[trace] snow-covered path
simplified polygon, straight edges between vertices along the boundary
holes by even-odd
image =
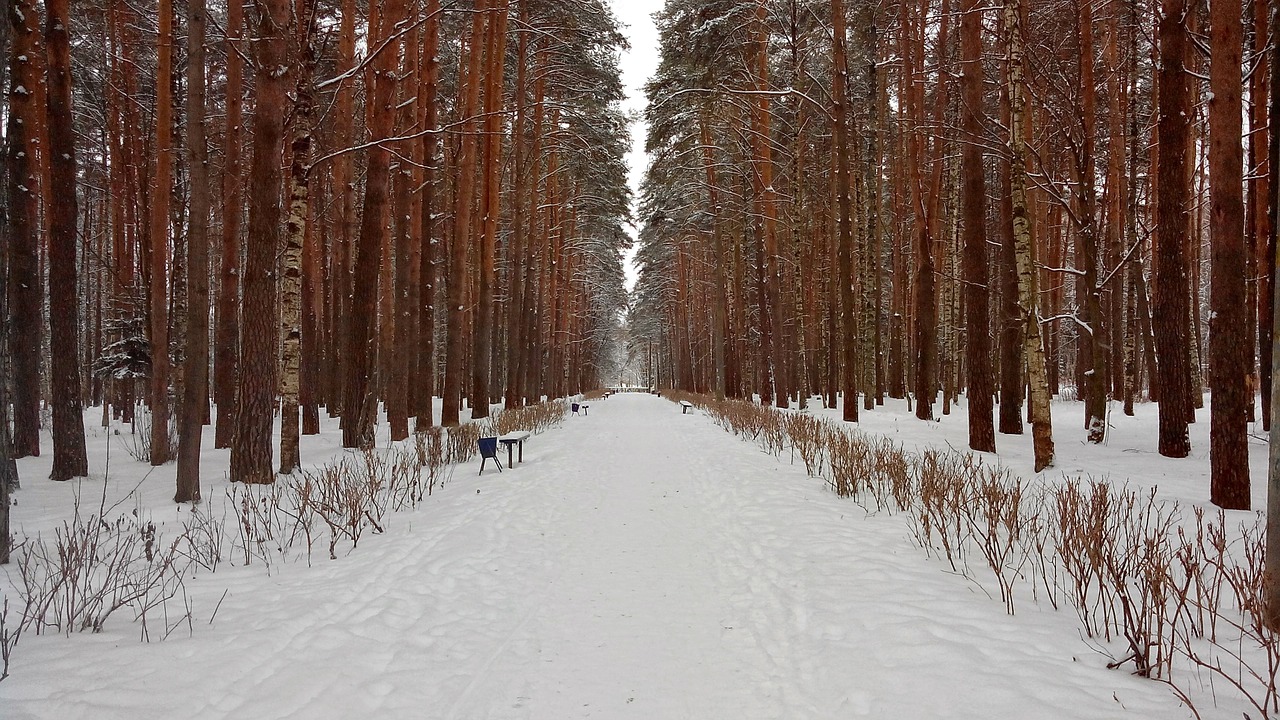
[[[387,535],[368,538],[348,557],[280,567],[267,577],[261,567],[231,568],[198,578],[195,630],[162,643],[140,644],[130,623],[114,622],[103,635],[23,639],[14,676],[0,685],[2,718],[544,718],[1013,718],[1188,717],[1163,686],[1111,670],[1078,639],[1074,615],[1024,606],[1017,617],[914,547],[902,518],[869,516],[790,465],[728,435],[705,418],[649,395],[617,395],[527,443],[524,464],[500,474],[470,462],[416,512],[394,515]],[[224,590],[229,590],[212,625],[206,622]]]

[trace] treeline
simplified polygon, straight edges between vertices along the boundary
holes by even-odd
[[[620,256],[629,214],[623,155],[628,144],[617,60],[625,40],[602,0],[352,0],[156,1],[11,0],[5,22],[7,89],[2,288],[8,332],[1,437],[13,458],[41,453],[42,409],[51,407],[55,480],[86,474],[82,408],[102,406],[102,421],[148,422],[151,463],[178,460],[178,501],[199,500],[200,426],[215,423],[217,447],[230,447],[232,481],[272,482],[272,416],[283,415],[279,472],[298,468],[298,435],[319,432],[320,408],[342,418],[344,446],[371,444],[376,410],[384,403],[394,439],[436,422],[455,425],[465,404],[480,418],[500,399],[509,407],[598,385],[624,294]],[[443,397],[443,416],[433,418],[432,397]]]
[[[791,406],[818,394],[829,407],[841,396],[847,421],[891,398],[908,398],[920,419],[943,413],[965,392],[973,449],[995,451],[997,433],[1023,433],[1024,417],[1033,426],[1037,470],[1053,463],[1050,396],[1081,399],[1089,442],[1104,441],[1109,401],[1132,415],[1135,402],[1159,401],[1159,452],[1174,458],[1190,454],[1188,424],[1211,391],[1212,499],[1223,507],[1248,508],[1247,430],[1251,420],[1270,424],[1270,398],[1275,246],[1276,134],[1268,130],[1276,91],[1273,3],[1262,0],[983,1],[979,0],[669,0],[659,18],[662,66],[648,87],[651,163],[642,193],[642,270],[630,332],[664,385]]]

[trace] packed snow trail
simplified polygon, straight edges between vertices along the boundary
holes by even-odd
[[[388,534],[368,537],[347,557],[277,567],[269,577],[258,567],[225,569],[198,578],[195,631],[160,643],[138,644],[136,627],[120,620],[99,636],[24,640],[16,675],[0,685],[2,718],[77,718],[538,718],[748,719],[761,718],[1187,718],[1164,686],[1104,668],[1106,660],[1079,641],[1073,614],[1023,606],[1017,617],[913,545],[903,518],[874,516],[835,496],[785,456],[780,460],[655,396],[624,394],[592,402],[588,413],[527,441],[523,465],[477,477],[478,459],[465,465],[417,511],[392,515]],[[212,625],[207,620],[224,589],[230,587]]]

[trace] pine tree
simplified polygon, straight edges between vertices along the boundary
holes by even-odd
[[[163,465],[170,460],[169,417],[169,387],[170,365],[169,338],[169,232],[172,186],[172,77],[173,16],[172,0],[159,0],[157,11],[158,28],[157,43],[155,136],[155,168],[150,203],[150,328],[151,368],[150,401],[151,408],[150,461],[153,466]]]
[[[1160,360],[1153,384],[1159,387],[1159,451],[1161,455],[1178,459],[1191,453],[1187,419],[1191,410],[1188,330],[1190,326],[1189,299],[1190,294],[1188,261],[1185,250],[1189,223],[1190,190],[1187,169],[1191,112],[1189,78],[1186,66],[1188,40],[1183,21],[1186,10],[1185,0],[1162,0],[1158,34],[1160,58],[1157,114],[1158,172],[1156,178],[1155,293],[1152,304],[1155,350]]]
[[[187,239],[187,312],[182,394],[179,410],[179,445],[175,502],[198,502],[200,498],[200,456],[204,420],[208,405],[207,390],[209,358],[209,249],[208,226],[210,194],[206,140],[205,73],[205,39],[206,7],[203,0],[188,0],[187,17],[188,54],[187,61],[187,153],[190,190]]]
[[[1243,48],[1240,0],[1212,0],[1210,4],[1211,86],[1212,96],[1209,102],[1210,143],[1209,162],[1213,180],[1210,189],[1212,259],[1210,353],[1214,363],[1210,381],[1212,395],[1210,436],[1211,500],[1222,508],[1248,510],[1251,505],[1248,460],[1247,409],[1249,401],[1248,380],[1251,362],[1251,347],[1246,330],[1250,327],[1245,290],[1246,265],[1243,232],[1243,160],[1240,139],[1242,104],[1241,54]]]
[[[976,451],[995,452],[995,436],[993,422],[991,344],[988,330],[989,318],[987,243],[985,220],[986,187],[982,151],[978,141],[982,134],[983,96],[981,0],[966,0],[961,4],[962,119],[966,139],[962,151],[961,210],[964,238],[963,274],[966,282],[964,289],[967,333],[966,356],[969,410],[969,446]]]
[[[9,267],[9,344],[13,365],[13,449],[15,458],[39,455],[40,353],[43,332],[42,287],[39,262],[38,179],[40,171],[37,160],[38,127],[44,123],[45,108],[36,102],[34,89],[40,82],[34,63],[37,45],[39,17],[34,3],[27,0],[10,0],[8,14],[12,37],[9,61],[9,109],[6,132],[8,169],[6,191],[9,216],[8,239],[10,246]]]
[[[278,326],[275,296],[275,265],[284,219],[281,202],[283,129],[289,83],[288,30],[291,18],[288,0],[258,0],[254,31],[259,41],[254,44],[255,103],[252,115],[253,141],[249,180],[248,243],[243,277],[242,332],[235,404],[235,426],[232,440],[230,475],[232,481],[260,484],[273,482],[271,437],[274,402],[277,386],[277,352]]]
[[[48,55],[48,86],[49,150],[52,191],[59,200],[48,209],[51,376],[54,451],[51,479],[60,481],[88,475],[80,381],[79,316],[77,244],[76,155],[72,105],[72,73],[69,32],[69,0],[47,0],[45,26]]]

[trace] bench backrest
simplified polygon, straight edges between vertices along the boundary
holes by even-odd
[[[497,451],[498,437],[481,437],[477,440],[480,453],[483,457],[496,459],[497,455]]]

